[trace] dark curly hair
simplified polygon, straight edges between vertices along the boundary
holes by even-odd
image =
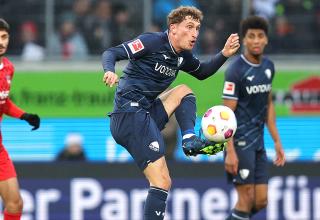
[[[266,35],[268,35],[268,31],[269,27],[268,23],[264,18],[257,16],[251,16],[241,21],[240,26],[240,33],[241,37],[244,37],[249,29],[260,29],[264,31]]]

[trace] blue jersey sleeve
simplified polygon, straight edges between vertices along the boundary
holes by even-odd
[[[216,56],[209,60],[204,62],[200,62],[192,53],[186,53],[184,56],[185,61],[184,64],[181,69],[182,70],[188,73],[196,78],[200,80],[203,80],[211,76],[215,73],[216,73],[219,68],[224,64],[227,59],[227,57],[223,56],[221,52],[216,55]]]
[[[274,79],[275,73],[275,67],[273,62],[271,61],[270,60],[271,64],[271,68],[272,80]]]
[[[227,69],[225,73],[225,78],[223,90],[223,95],[222,97],[226,99],[231,99],[238,100],[240,87],[240,79],[239,72],[237,71],[238,69],[235,63],[232,63]]]
[[[114,72],[115,70],[115,65],[116,61],[128,59],[133,60],[138,59],[144,56],[150,52],[151,51],[156,50],[156,47],[161,44],[158,42],[162,40],[157,33],[145,33],[132,40],[125,42],[120,45],[108,49],[103,53],[102,60],[102,64],[105,72],[110,71]]]

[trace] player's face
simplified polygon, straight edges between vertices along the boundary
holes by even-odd
[[[4,30],[0,30],[0,56],[3,56],[6,52],[9,42],[9,36],[8,32]]]
[[[245,46],[246,50],[246,52],[254,56],[258,56],[263,54],[265,46],[268,44],[268,39],[265,33],[262,29],[248,29],[245,36],[243,40],[243,45]]]
[[[200,21],[198,20],[193,19],[191,16],[187,16],[181,23],[173,25],[170,31],[173,33],[175,41],[174,47],[177,52],[180,52],[184,50],[192,50],[195,44],[199,34],[200,26]]]

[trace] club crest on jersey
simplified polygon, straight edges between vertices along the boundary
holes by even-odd
[[[128,45],[133,55],[134,54],[138,52],[143,50],[144,48],[144,46],[140,39],[137,39],[129,43],[128,44]]]
[[[234,95],[235,93],[235,83],[227,81],[225,81],[224,85],[223,94],[230,95]]]
[[[271,74],[272,74],[270,69],[266,69],[265,72],[266,75],[269,80],[271,78]]]
[[[241,169],[239,172],[240,176],[242,179],[246,179],[249,175],[250,171],[247,169]]]
[[[183,60],[183,57],[178,57],[178,61],[177,65],[178,67],[182,64]]]

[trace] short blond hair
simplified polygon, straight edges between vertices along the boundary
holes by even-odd
[[[171,11],[167,17],[167,24],[168,28],[169,28],[171,24],[177,24],[182,22],[187,16],[191,16],[192,18],[193,19],[198,21],[201,22],[203,18],[203,14],[200,10],[193,6],[181,6]]]

